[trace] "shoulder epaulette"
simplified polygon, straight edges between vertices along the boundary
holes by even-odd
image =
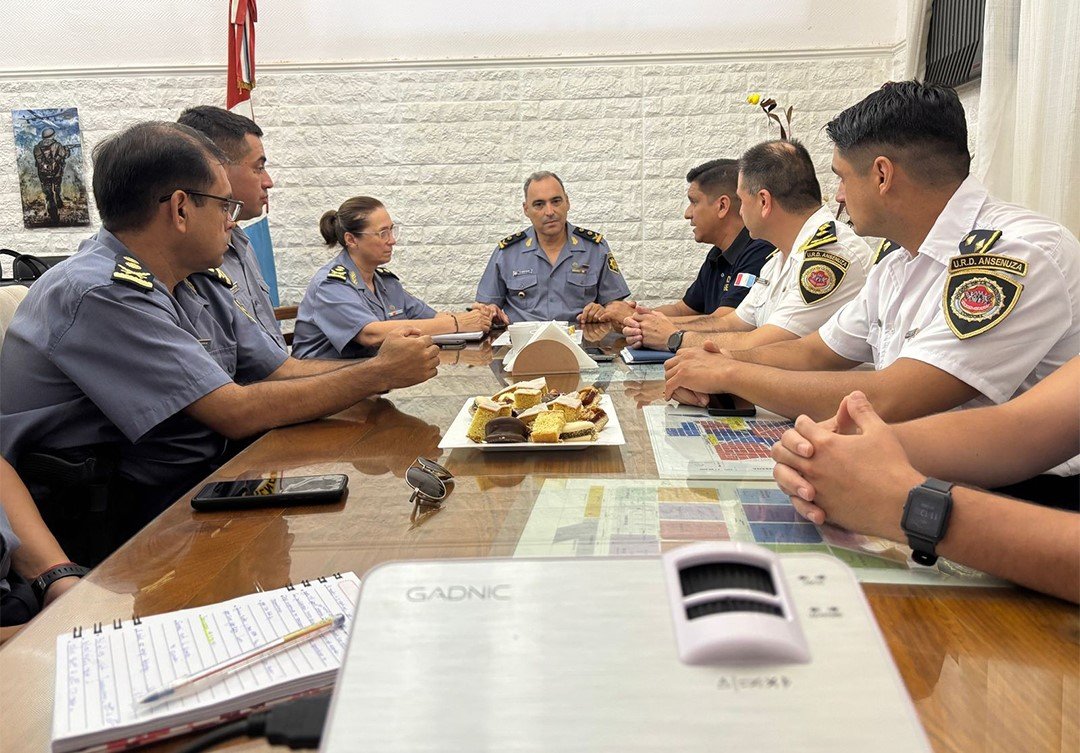
[[[330,269],[327,274],[327,279],[347,283],[349,282],[349,277],[347,268],[343,265],[339,264]]]
[[[380,267],[376,268],[376,273],[384,277],[388,277],[394,279],[399,279],[396,274],[385,268]]]
[[[501,240],[498,244],[498,249],[505,249],[519,242],[526,237],[526,231],[521,231],[516,233],[512,234]]]
[[[802,245],[800,250],[804,251],[837,242],[838,239],[836,233],[835,222],[830,220],[819,227],[812,238],[811,238]]]
[[[574,234],[582,237],[596,244],[600,244],[603,240],[603,235],[599,234],[594,231],[585,228],[575,227]]]
[[[881,240],[878,247],[873,260],[873,265],[875,265],[882,261],[885,257],[898,248],[900,248],[899,244],[886,238]]]
[[[765,261],[769,260],[778,253],[779,253],[779,248],[775,248],[765,257]]]
[[[116,257],[117,263],[111,276],[113,281],[147,292],[153,290],[154,275],[143,268],[140,262],[132,256],[121,254]]]
[[[220,268],[209,268],[198,273],[203,274],[216,281],[228,287],[232,286],[233,282],[229,276]]]
[[[997,230],[983,229],[973,230],[959,243],[959,249],[962,254],[987,253],[1001,237],[1001,231]]]

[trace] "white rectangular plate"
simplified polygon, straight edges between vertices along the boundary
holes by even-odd
[[[444,435],[439,445],[439,449],[473,449],[494,452],[572,450],[583,450],[589,447],[600,446],[620,446],[625,444],[625,439],[610,397],[605,393],[600,400],[600,407],[608,414],[609,422],[594,442],[525,443],[491,444],[477,443],[466,437],[472,418],[469,408],[474,398],[468,399]]]
[[[475,332],[449,333],[432,336],[432,341],[437,344],[462,340],[469,341],[479,341],[484,337],[485,333],[481,331]]]

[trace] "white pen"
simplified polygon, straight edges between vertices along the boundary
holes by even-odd
[[[300,640],[307,640],[340,627],[344,624],[345,616],[340,614],[335,616],[326,618],[305,627],[289,633],[192,674],[176,678],[164,686],[147,694],[139,700],[140,704],[151,703],[173,695],[179,690],[222,673],[238,671],[257,660],[265,658],[287,648],[294,642]]]

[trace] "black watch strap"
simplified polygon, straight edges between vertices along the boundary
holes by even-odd
[[[89,572],[89,568],[72,563],[66,563],[45,571],[31,582],[32,589],[39,603],[43,603],[47,590],[52,583],[62,578],[73,576],[82,577]]]

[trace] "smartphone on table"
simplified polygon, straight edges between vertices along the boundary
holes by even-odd
[[[615,360],[615,354],[605,353],[600,347],[584,347],[583,349],[586,354],[594,360],[598,362],[609,362]]]
[[[708,415],[719,416],[751,417],[756,415],[756,406],[748,401],[730,393],[709,395],[709,401],[706,407]]]
[[[339,501],[347,488],[348,478],[345,474],[333,474],[302,476],[289,476],[278,474],[270,474],[264,477],[213,482],[207,484],[190,500],[194,510],[205,511],[317,504],[331,504]]]

